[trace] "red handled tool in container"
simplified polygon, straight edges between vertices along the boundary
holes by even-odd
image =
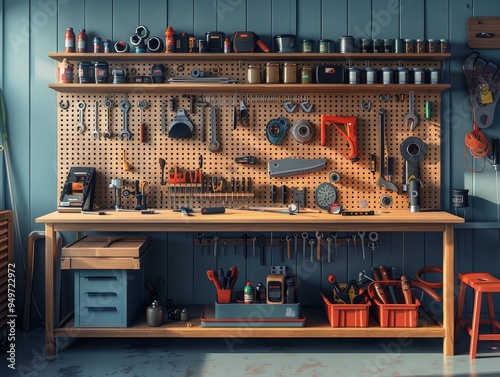
[[[350,162],[355,162],[359,160],[359,154],[357,144],[356,129],[357,121],[357,117],[346,116],[321,115],[321,135],[320,142],[322,146],[326,146],[326,124],[332,124],[338,130],[347,141],[350,149],[350,153],[347,157],[352,161]]]

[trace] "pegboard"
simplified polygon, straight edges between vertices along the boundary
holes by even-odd
[[[286,94],[286,84],[282,84],[282,88],[274,93],[253,93],[231,92],[230,87],[222,84],[220,94],[197,95],[197,101],[205,101],[216,108],[217,138],[222,146],[220,152],[210,152],[207,145],[210,140],[210,108],[190,107],[189,93],[179,84],[179,94],[167,95],[137,91],[125,94],[58,93],[58,103],[69,104],[67,110],[58,105],[58,182],[61,189],[71,166],[93,166],[98,171],[94,205],[105,210],[115,206],[114,190],[109,187],[111,179],[122,179],[124,188],[134,190],[134,181],[146,182],[147,208],[171,209],[183,206],[197,207],[215,205],[230,207],[282,205],[281,186],[288,187],[285,203],[292,202],[292,189],[306,189],[305,207],[315,208],[315,190],[322,182],[328,182],[331,171],[339,173],[341,180],[334,184],[338,203],[348,209],[381,209],[381,196],[388,195],[392,202],[387,208],[408,209],[408,194],[401,191],[405,163],[400,152],[400,145],[409,136],[419,137],[426,145],[426,154],[420,163],[421,191],[421,208],[440,209],[440,92],[416,93],[414,99],[415,112],[421,121],[412,132],[404,123],[403,119],[408,110],[408,90],[389,94],[371,91],[366,93],[350,92],[351,85],[345,83],[345,92],[326,94]],[[168,182],[168,172],[175,167],[182,171],[192,171],[199,166],[199,156],[203,157],[202,175],[209,178],[242,179],[251,178],[253,189],[251,193],[203,193],[199,185],[161,185],[160,157],[166,161],[164,177]],[[219,76],[235,78],[240,82],[246,82],[247,66],[251,64],[264,66],[264,62],[248,62],[226,61],[206,62],[179,61],[167,66],[168,75],[185,76],[194,68],[206,73],[216,70]],[[327,126],[326,145],[320,146],[320,118],[322,114],[357,117],[356,133],[360,160],[352,163],[348,158],[349,148],[345,139],[333,126]],[[270,178],[268,172],[268,161],[287,157],[316,158],[327,158],[326,168],[315,172],[288,177]],[[310,142],[303,144],[294,139],[289,130],[281,144],[273,146],[266,138],[266,126],[270,120],[285,117],[292,127],[298,120],[308,120],[313,126],[316,133]],[[166,102],[166,127],[176,115],[170,109],[170,101],[174,97],[176,101],[176,109],[183,108],[195,128],[191,139],[174,139],[163,133],[161,127],[162,100]],[[378,188],[380,146],[379,137],[379,111],[382,107],[386,110],[384,155],[394,157],[394,173],[391,179],[399,188],[399,193]],[[239,125],[233,131],[231,123],[233,104],[239,109],[240,101],[244,101],[248,110],[250,124],[246,127]],[[111,68],[118,67],[126,69],[129,74],[146,75],[154,62],[115,62]],[[128,113],[128,128],[132,135],[130,140],[121,140],[120,135],[123,125],[123,113],[118,104],[126,99],[132,105]],[[283,105],[287,100],[296,105],[305,100],[315,106],[309,114],[298,105],[294,112],[287,112]],[[440,63],[435,61],[412,61],[402,64],[407,67],[438,68]],[[86,130],[82,133],[76,132],[80,118],[79,101],[87,104],[83,111]],[[376,68],[401,66],[401,62],[373,61],[369,65]],[[257,164],[237,164],[235,157],[256,156]],[[134,196],[122,197],[123,208],[134,208],[137,202]],[[141,119],[146,125],[146,142],[141,143],[139,137]],[[424,101],[431,103],[431,119],[424,119]],[[96,117],[101,137],[96,140],[92,134]],[[298,68],[316,66],[312,61],[297,62]],[[103,137],[108,117],[111,136],[108,140]],[[278,188],[275,202],[271,202],[271,189],[273,185]],[[368,62],[354,61],[350,65],[364,68]],[[375,172],[371,170],[370,155],[376,156]],[[147,101],[147,107],[141,112],[138,101]],[[106,98],[114,104],[108,111],[104,106]],[[204,110],[204,126],[201,128],[201,114]],[[362,108],[361,103],[370,105],[370,109]],[[205,134],[205,142],[201,142],[203,130]],[[126,171],[124,163],[131,168]]]

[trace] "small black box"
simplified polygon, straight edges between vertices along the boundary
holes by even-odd
[[[314,71],[315,83],[335,84],[339,84],[344,83],[345,70],[344,66],[340,65],[331,65],[323,64],[315,67]]]

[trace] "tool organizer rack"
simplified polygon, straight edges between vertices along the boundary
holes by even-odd
[[[48,85],[57,92],[57,103],[70,106],[66,109],[58,105],[58,185],[62,187],[71,166],[93,166],[98,174],[94,204],[104,209],[114,207],[114,191],[108,187],[112,179],[123,179],[125,187],[133,190],[135,180],[149,182],[146,190],[148,208],[169,209],[183,205],[195,207],[217,205],[229,207],[254,206],[281,206],[280,189],[274,203],[271,199],[271,187],[287,186],[288,190],[284,203],[292,202],[292,189],[306,190],[306,207],[315,208],[315,188],[323,182],[329,182],[330,172],[339,172],[341,179],[335,186],[338,203],[348,209],[381,209],[380,199],[385,193],[392,197],[391,209],[408,209],[408,195],[401,192],[404,164],[399,149],[402,142],[409,136],[417,136],[425,143],[427,151],[420,165],[421,181],[421,208],[440,209],[440,93],[449,88],[449,84],[368,85],[330,84],[245,84],[248,65],[261,65],[263,71],[266,62],[295,62],[298,69],[324,63],[360,67],[403,67],[439,68],[449,54],[257,54],[104,54],[52,53],[48,56],[57,61],[65,58],[76,67],[79,61],[107,61],[111,68],[124,68],[130,73],[134,68],[138,75],[148,75],[153,64],[163,63],[171,74],[187,76],[193,67],[205,72],[215,67],[221,71],[217,76],[237,79],[237,84],[136,84],[77,84],[54,84]],[[203,158],[202,174],[206,177],[252,179],[253,191],[241,193],[202,193],[199,187],[161,185],[159,158],[166,159],[165,178],[170,169],[191,170],[197,168],[200,154]],[[313,173],[281,178],[269,178],[267,161],[286,157],[327,158],[326,168]],[[326,145],[320,146],[320,118],[322,114],[357,117],[357,139],[360,160],[352,163],[348,158],[349,148],[343,136],[332,126],[327,126]],[[302,144],[293,139],[289,131],[280,145],[272,145],[267,139],[265,130],[268,122],[280,116],[286,118],[292,127],[298,120],[307,120],[315,127],[315,137],[308,143]],[[169,99],[176,97],[178,108],[184,108],[195,129],[191,139],[173,139],[161,132],[161,103],[167,101],[166,128],[176,114],[169,110]],[[378,116],[380,108],[386,108],[385,141],[385,156],[394,157],[394,173],[391,180],[400,188],[399,194],[381,189],[376,185],[379,174],[379,137]],[[219,152],[210,152],[207,145],[210,140],[210,111],[205,107],[204,126],[200,125],[202,108],[194,107],[191,112],[188,95],[195,95],[215,106],[217,115],[217,138],[223,146]],[[249,114],[249,126],[231,129],[232,105],[239,107],[240,101],[245,101]],[[408,91],[415,91],[415,112],[421,121],[413,132],[404,125],[403,117],[408,111]],[[107,98],[115,103],[109,112],[111,138],[95,140],[92,133],[96,116],[103,135],[108,113],[103,104]],[[131,140],[120,140],[123,118],[119,104],[124,99],[132,104],[128,116]],[[149,104],[142,114],[147,130],[147,142],[141,143],[139,139],[141,112],[137,104],[144,99]],[[283,105],[287,100],[297,104],[306,100],[315,106],[309,114],[298,106],[294,112],[288,113]],[[85,101],[84,119],[87,130],[81,134],[76,131],[80,113],[77,105],[80,101]],[[250,155],[257,157],[256,165],[235,163],[235,158]],[[431,101],[432,116],[430,120],[424,120],[424,101]],[[136,201],[133,195],[122,199],[124,208],[134,208]],[[376,155],[377,165],[374,172],[370,162],[370,155]],[[131,169],[123,170],[123,152]],[[370,104],[370,110],[362,109],[361,103]],[[201,141],[201,132],[205,132],[205,142]],[[95,100],[101,104],[95,112]]]

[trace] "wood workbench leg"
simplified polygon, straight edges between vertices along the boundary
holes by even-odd
[[[46,223],[45,228],[45,240],[46,244],[45,248],[45,305],[46,339],[46,345],[45,352],[46,356],[56,356],[56,346],[54,334],[55,320],[55,294],[54,283],[55,269],[56,243],[55,241],[56,235],[52,224]]]
[[[454,285],[455,278],[454,275],[454,228],[453,224],[445,224],[445,229],[443,233],[443,325],[445,332],[443,347],[444,356],[450,356],[454,355]]]

